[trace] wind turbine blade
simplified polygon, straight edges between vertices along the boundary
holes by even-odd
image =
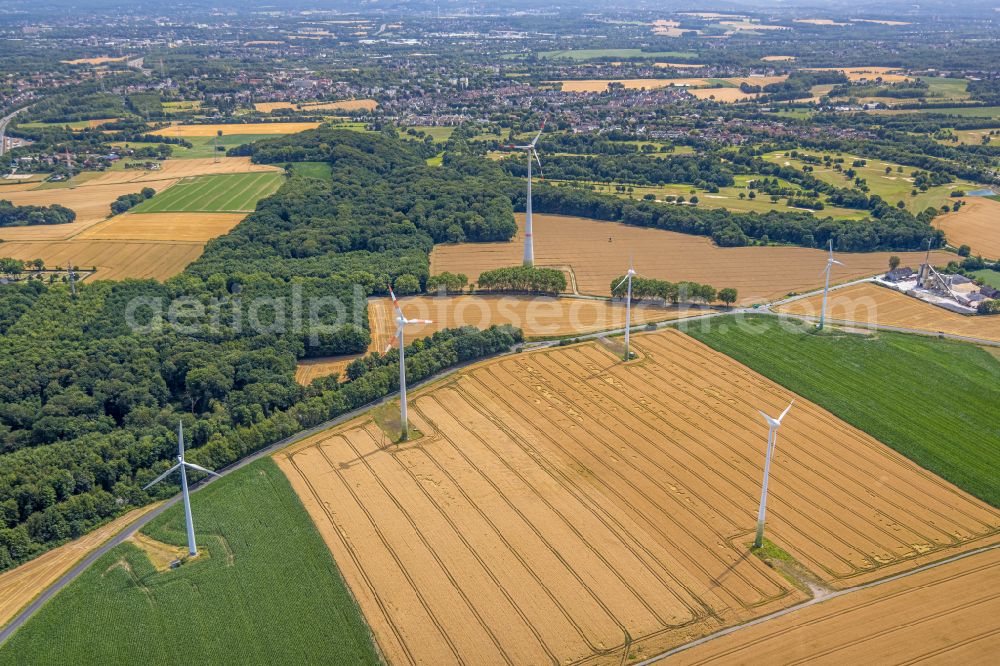
[[[777,427],[780,423],[761,410],[758,411],[768,424],[770,428]]]
[[[794,404],[795,400],[793,399],[777,419],[777,423],[780,425],[781,422],[785,416]]]
[[[392,343],[389,343],[386,348],[384,354],[387,354],[392,348]]]
[[[408,324],[430,324],[434,322],[432,320],[416,319],[412,319],[410,320],[406,320],[407,325]]]
[[[534,147],[544,130],[545,124],[547,123],[548,115],[543,120],[540,129],[538,133],[530,145]]]
[[[221,477],[221,475],[215,472],[195,464],[187,462],[183,463],[188,467],[208,474],[217,477]]]
[[[832,263],[835,264],[843,266],[844,264],[844,263],[837,260],[831,260]]]
[[[626,277],[621,280],[615,287],[614,290],[617,290],[622,285],[629,279],[627,275]]]
[[[542,168],[542,163],[541,165],[540,159],[536,150],[532,149],[532,153],[540,169]]]
[[[177,463],[172,467],[145,486],[144,485],[143,490],[146,490],[157,483],[162,480],[180,467],[180,463]]]

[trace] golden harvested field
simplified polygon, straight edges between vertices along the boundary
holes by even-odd
[[[298,360],[295,376],[295,381],[304,386],[308,386],[315,379],[338,373],[342,381],[347,366],[354,360],[363,356],[361,354],[332,357],[323,357]],[[380,351],[386,350],[384,346]]]
[[[486,295],[459,295],[455,296],[420,296],[400,298],[400,306],[407,318],[430,319],[433,324],[408,326],[405,333],[406,342],[428,336],[439,330],[467,325],[486,329],[492,325],[510,324],[523,330],[526,338],[538,338],[587,333],[623,327],[625,319],[625,303],[593,299]],[[395,328],[391,299],[372,299],[369,303],[369,318],[373,332],[372,350],[383,351],[395,332]],[[632,326],[704,314],[705,310],[697,308],[669,308],[639,304],[632,304]]]
[[[838,22],[831,19],[794,19],[793,21],[797,23],[825,26],[846,26],[850,23],[842,22]]]
[[[150,278],[164,280],[177,274],[202,254],[204,242],[154,242],[95,240],[68,240],[64,241],[18,241],[2,243],[2,256],[24,260],[42,258],[48,267],[64,266],[71,262],[75,265],[88,269],[92,266],[98,267],[98,273],[91,280],[118,280],[128,278]]]
[[[62,240],[72,237],[91,226],[107,218],[110,214],[110,205],[119,196],[137,192],[142,187],[129,183],[116,183],[118,184],[88,185],[75,188],[62,188],[14,192],[2,197],[17,205],[28,205],[47,206],[58,203],[75,211],[77,215],[76,221],[68,224],[15,227],[0,227],[0,240],[12,241]],[[142,184],[160,192],[177,181],[172,179],[163,179]],[[3,252],[8,257],[9,246],[5,244]]]
[[[30,190],[38,186],[38,181],[25,182],[5,181],[0,183],[0,199],[4,198],[5,195],[9,193]]]
[[[1000,202],[986,197],[970,197],[963,199],[965,205],[957,212],[952,212],[939,216],[931,223],[944,231],[950,245],[957,246],[965,244],[969,245],[973,255],[980,255],[993,259],[1000,259]]]
[[[408,326],[405,332],[406,344],[447,328],[470,326],[485,329],[492,325],[510,324],[522,329],[526,338],[540,338],[590,333],[624,327],[625,310],[624,303],[590,299],[485,295],[471,295],[451,296],[418,296],[399,298],[400,305],[406,317],[414,319],[430,319],[433,324]],[[390,343],[395,344],[395,324],[391,298],[372,298],[367,305],[372,337],[368,352],[383,352]],[[344,372],[348,364],[361,354],[299,360],[295,378],[300,384],[307,385],[316,378]],[[636,303],[632,307],[632,325],[639,326],[646,323],[673,320],[706,313],[705,309],[693,307],[661,307]]]
[[[607,90],[610,83],[619,83],[628,89],[637,89],[641,88],[654,89],[672,86],[683,87],[694,93],[694,89],[705,88],[715,85],[714,81],[706,78],[689,78],[639,79],[608,79],[566,80],[560,81],[563,92],[602,92]],[[751,85],[764,85],[783,81],[787,79],[787,75],[775,76],[734,77],[722,79],[736,88],[707,88],[717,95],[717,99],[724,101],[732,101],[723,97],[731,97],[736,93],[746,95],[739,90],[738,86],[745,82]],[[708,93],[695,93],[701,98],[706,98]]]
[[[245,218],[244,213],[126,213],[97,224],[85,230],[77,237],[81,240],[90,239],[153,241],[161,241],[206,242],[229,231]]]
[[[913,80],[909,76],[898,73],[900,68],[889,67],[867,66],[865,67],[859,67],[839,68],[835,67],[817,68],[805,68],[809,71],[841,71],[847,76],[850,81],[857,81],[865,79],[872,80],[879,78],[886,83],[895,83]]]
[[[374,99],[360,99],[358,100],[348,100],[336,102],[304,102],[300,103],[286,102],[269,102],[257,103],[254,105],[257,111],[269,113],[275,110],[284,109],[293,109],[300,108],[305,111],[320,110],[374,110],[379,105]]]
[[[756,409],[777,413],[795,395],[674,329],[634,336],[638,360],[625,364],[598,342],[508,356],[480,363],[411,394],[411,422],[424,436],[401,446],[392,444],[370,415],[318,435],[275,455],[323,535],[389,663],[625,663],[804,600],[806,596],[747,550],[752,539],[767,430]],[[1000,540],[1000,513],[920,468],[882,444],[800,397],[783,425],[771,477],[767,535],[831,588],[849,587]]]
[[[996,620],[1000,615],[1000,550],[994,549],[895,581],[833,599],[711,641],[673,656],[669,664],[724,666],[753,663],[804,663],[832,666],[853,663],[903,664],[920,662],[962,664],[989,663],[1000,651]]]
[[[661,68],[668,68],[691,69],[702,68],[707,66],[707,64],[684,63],[662,62],[657,62],[652,65]]]
[[[746,304],[777,299],[791,292],[801,292],[823,286],[820,271],[826,263],[823,250],[792,247],[758,247],[720,248],[704,237],[576,217],[536,214],[534,220],[536,263],[541,266],[573,267],[580,293],[610,295],[610,281],[626,271],[630,256],[634,258],[636,270],[647,277],[677,281],[687,280],[711,284],[717,288],[735,287],[739,293],[739,303]],[[523,252],[523,214],[518,214],[519,233],[513,242],[436,245],[431,255],[431,273],[446,271],[464,273],[474,282],[482,271],[521,264]],[[837,256],[846,266],[836,268],[833,277],[835,283],[872,275],[887,270],[890,252],[875,253],[842,253]],[[905,265],[922,263],[924,253],[896,253]],[[935,251],[931,261],[946,263],[955,255]]]
[[[728,103],[749,100],[760,96],[760,93],[746,93],[738,88],[733,88],[725,87],[723,88],[705,88],[689,89],[687,92],[699,99],[713,99],[719,102],[724,102]]]
[[[710,85],[708,80],[700,78],[673,78],[671,79],[600,79],[578,80],[566,80],[560,81],[564,92],[584,93],[589,92],[602,92],[608,90],[608,83],[621,83],[626,89],[638,89],[642,88],[651,89],[667,87],[672,85],[676,86],[695,87]]]
[[[834,320],[869,323],[959,335],[1000,341],[1000,316],[968,316],[955,313],[887,288],[871,284],[859,284],[832,291],[829,296],[827,317]],[[789,314],[819,316],[821,305],[821,295],[786,303],[774,309]]]
[[[79,185],[89,187],[97,185],[129,183],[140,183],[205,175],[259,172],[281,172],[280,168],[270,165],[252,164],[249,157],[220,157],[217,163],[213,158],[171,159],[159,162],[160,168],[155,170],[135,169],[107,171],[95,175]]]
[[[218,130],[222,130],[225,135],[262,135],[269,134],[280,135],[296,133],[317,127],[321,124],[317,122],[288,122],[286,123],[259,123],[225,124],[175,125],[152,132],[152,134],[175,137],[198,137],[215,136]]]
[[[63,60],[62,63],[74,65],[85,64],[97,65],[112,62],[120,62],[126,60],[127,56],[116,57],[102,56],[103,57],[81,58],[70,60]]]
[[[788,62],[796,60],[796,56],[786,55],[772,55],[768,56],[765,56],[759,59],[765,62]]]
[[[82,558],[126,527],[131,522],[159,505],[157,502],[130,512],[107,524],[75,540],[47,552],[13,569],[0,573],[0,627],[4,626],[14,615],[76,564]]]

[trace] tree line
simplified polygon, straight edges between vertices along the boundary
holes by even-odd
[[[45,225],[56,224],[67,224],[73,222],[76,218],[76,214],[73,210],[58,204],[53,204],[49,206],[36,206],[30,205],[18,206],[7,200],[0,200],[0,227]]]
[[[564,273],[558,269],[527,266],[518,266],[501,268],[480,273],[476,286],[479,291],[494,292],[513,292],[552,295],[556,295],[565,291],[567,287],[567,281]]]
[[[631,293],[632,300],[656,299],[676,305],[681,303],[698,302],[709,304],[718,300],[729,306],[738,299],[738,291],[734,288],[723,288],[718,290],[713,286],[690,281],[673,282],[657,279],[636,276],[632,278]],[[628,294],[628,284],[625,280],[626,276],[622,275],[612,280],[610,284],[612,297],[626,298]]]

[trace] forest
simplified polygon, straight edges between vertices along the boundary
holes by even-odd
[[[503,196],[503,174],[496,165],[483,164],[472,176],[449,166],[427,167],[420,146],[389,135],[316,130],[326,140],[319,156],[332,165],[333,183],[295,176],[230,233],[210,243],[204,255],[181,274],[163,283],[147,280],[81,282],[74,298],[65,284],[46,285],[37,280],[0,286],[0,570],[80,534],[128,509],[175,491],[168,486],[146,493],[140,488],[167,467],[175,451],[176,419],[183,419],[192,461],[216,469],[262,447],[391,392],[398,380],[396,351],[373,356],[351,370],[346,384],[327,377],[306,388],[293,381],[297,357],[363,352],[370,342],[364,298],[401,281],[426,284],[429,251],[436,239],[456,233],[483,239],[510,238],[515,230],[510,199]],[[518,329],[444,331],[409,346],[407,372],[413,382],[458,362],[502,351],[522,339]],[[258,161],[287,139],[264,141]]]
[[[76,218],[76,213],[72,210],[58,204],[53,204],[49,206],[36,206],[30,205],[18,206],[7,200],[0,199],[0,227],[39,225],[60,224],[72,223]]]

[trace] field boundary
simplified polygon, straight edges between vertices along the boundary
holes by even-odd
[[[664,652],[637,663],[632,666],[648,666],[695,647],[737,632],[824,602],[847,595],[886,584],[957,561],[999,548],[1000,544],[994,544],[955,555],[903,572],[853,587],[831,592],[827,595],[814,597],[809,600],[744,623],[725,628],[714,633]]]

